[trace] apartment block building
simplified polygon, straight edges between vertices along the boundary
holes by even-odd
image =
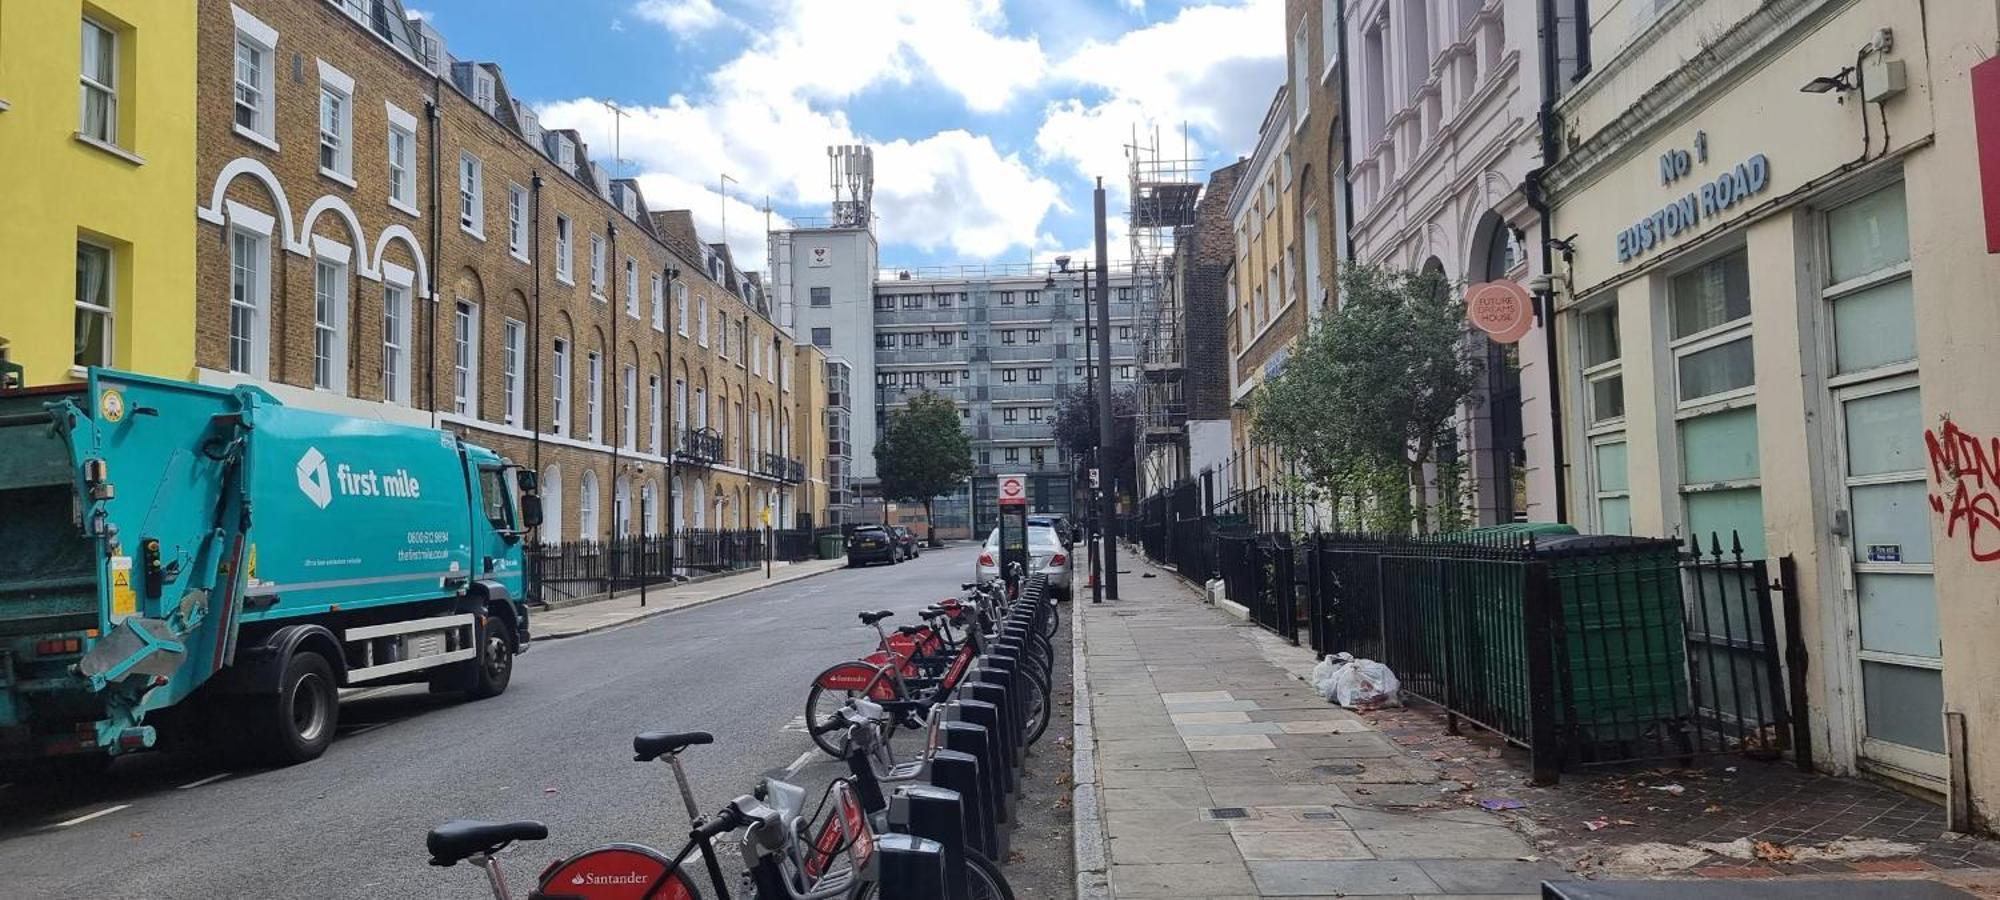
[[[1228,493],[1254,491],[1274,486],[1284,473],[1283,462],[1275,451],[1258,445],[1253,436],[1252,395],[1264,381],[1282,372],[1294,344],[1310,328],[1309,303],[1303,302],[1299,270],[1301,247],[1295,203],[1296,171],[1291,151],[1294,113],[1288,86],[1278,88],[1259,130],[1259,142],[1229,199],[1228,215],[1233,231],[1233,257],[1228,284],[1230,315],[1228,329],[1231,417],[1231,455],[1225,468]]]
[[[1530,172],[1542,163],[1537,130],[1541,72],[1538,36],[1541,3],[1503,3],[1490,0],[1363,0],[1344,4],[1347,90],[1351,98],[1349,179],[1354,197],[1350,229],[1356,260],[1437,273],[1457,292],[1482,281],[1528,281],[1542,272],[1542,253],[1528,253],[1526,235],[1540,236],[1541,224],[1522,188]],[[1462,502],[1475,524],[1558,518],[1555,436],[1550,399],[1548,337],[1538,324],[1517,341],[1503,345],[1468,328],[1468,341],[1483,370],[1478,394],[1456,417],[1456,444],[1469,484]],[[1565,28],[1583,5],[1559,4]],[[1294,57],[1294,79],[1310,72]]]
[[[1069,510],[1075,465],[1057,448],[1052,427],[1060,399],[1086,386],[1086,340],[1095,354],[1096,324],[1086,316],[1085,291],[1080,272],[1051,274],[1037,266],[890,270],[874,285],[872,354],[876,416],[883,421],[912,394],[926,390],[942,394],[957,403],[974,447],[976,471],[970,494],[939,501],[934,508],[941,528],[955,528],[969,515],[975,526],[997,520],[994,474],[1028,474],[1031,502],[1040,509]],[[1134,289],[1129,271],[1110,273],[1111,366],[1114,389],[1130,389],[1138,379]]]
[[[542,540],[592,540],[664,530],[669,514],[681,528],[743,528],[820,516],[803,485],[821,476],[796,423],[818,417],[818,402],[800,373],[818,369],[770,319],[769,299],[756,278],[738,270],[724,249],[698,236],[686,211],[652,210],[634,181],[613,177],[573,131],[545,126],[509,89],[498,64],[453,58],[436,28],[408,16],[397,0],[200,0],[197,55],[194,365],[204,383],[257,383],[287,403],[453,429],[541,473],[547,514]]]
[[[190,4],[119,0],[46,0],[0,4],[0,168],[11,176],[0,196],[0,246],[8,249],[0,276],[0,359],[19,366],[23,383],[48,384],[81,377],[85,366],[106,365],[182,379],[192,371],[194,225],[185,214],[195,201],[195,14]]]

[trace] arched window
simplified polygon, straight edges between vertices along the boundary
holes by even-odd
[[[649,537],[658,532],[657,504],[656,489],[654,483],[649,480],[642,485],[640,502],[641,522],[641,535]]]
[[[670,513],[672,521],[672,527],[676,532],[686,529],[686,518],[685,511],[687,499],[683,482],[679,476],[675,476],[671,481],[670,496]]]
[[[614,483],[613,514],[612,528],[616,537],[623,538],[631,535],[631,484],[628,477],[619,476]]]
[[[1524,261],[1524,253],[1511,228],[1495,213],[1489,211],[1483,217],[1475,233],[1485,236],[1480,246],[1480,258],[1474,261],[1473,271],[1479,272],[1482,281],[1500,280],[1505,277]]]
[[[579,539],[587,541],[598,541],[603,538],[599,528],[598,510],[599,492],[598,480],[593,471],[585,470],[580,479],[579,514]]]
[[[560,543],[564,537],[563,498],[563,485],[560,466],[550,465],[543,473],[539,487],[544,513],[544,524],[537,530],[540,541],[545,544]]]
[[[704,482],[698,479],[694,483],[690,507],[693,513],[693,528],[699,530],[705,528],[707,520]]]

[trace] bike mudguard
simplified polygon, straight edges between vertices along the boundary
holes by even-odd
[[[856,692],[866,690],[871,700],[893,700],[896,696],[894,682],[886,677],[877,678],[882,671],[881,664],[873,664],[866,662],[846,662],[832,666],[815,678],[814,683],[828,690],[852,691]]]
[[[530,900],[691,900],[697,895],[685,879],[684,873],[674,867],[671,860],[642,845],[614,843],[586,851],[554,864],[544,872],[537,889],[530,894]]]

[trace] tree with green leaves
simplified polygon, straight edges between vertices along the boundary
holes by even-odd
[[[1137,397],[1135,388],[1128,385],[1114,387],[1111,394],[1112,445],[1108,452],[1095,457],[1104,490],[1115,491],[1135,486]],[[1072,389],[1059,400],[1051,428],[1058,446],[1073,460],[1089,459],[1100,443],[1098,406],[1093,393],[1082,387]]]
[[[1439,273],[1410,271],[1372,264],[1348,264],[1339,273],[1340,308],[1327,314],[1296,346],[1282,373],[1264,383],[1254,400],[1254,436],[1300,463],[1338,513],[1344,500],[1370,526],[1431,531],[1425,473],[1452,439],[1451,425],[1460,408],[1475,397],[1479,369],[1468,344],[1464,302]]]
[[[873,450],[884,497],[899,502],[921,502],[925,508],[928,531],[926,542],[935,545],[935,523],[932,511],[934,498],[957,490],[974,472],[971,443],[961,424],[961,415],[954,402],[933,391],[925,391],[910,398],[907,406],[890,412],[885,430]]]

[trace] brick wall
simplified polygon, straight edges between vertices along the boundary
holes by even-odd
[[[654,484],[661,525],[665,523],[666,459],[651,453],[649,377],[661,379],[664,444],[672,447],[674,380],[706,386],[716,427],[728,401],[725,465],[682,469],[683,521],[693,522],[694,483],[701,482],[705,524],[714,527],[714,497],[726,497],[726,523],[750,526],[775,480],[753,474],[778,443],[781,405],[792,403],[771,372],[747,366],[746,345],[790,356],[790,341],[730,286],[709,278],[699,239],[668,242],[642,204],[635,219],[597,191],[580,141],[574,170],[559,165],[523,134],[498,76],[494,114],[326,2],[239,0],[238,6],[279,34],[272,72],[275,149],[233,128],[236,20],[228,0],[202,0],[199,16],[197,196],[210,209],[197,233],[197,365],[218,380],[230,378],[230,230],[268,215],[269,350],[266,380],[293,399],[353,412],[384,401],[383,276],[392,266],[419,273],[410,293],[409,405],[375,407],[386,417],[425,422],[436,409],[444,424],[519,461],[559,474],[561,537],[579,537],[584,472],[595,476],[596,538],[613,533],[613,490],[620,476],[632,482],[629,530],[638,531],[640,484]],[[345,393],[309,393],[314,386],[315,244],[349,247],[343,279],[347,338],[337,365],[347,376]],[[351,182],[321,173],[318,157],[321,62],[352,78]],[[388,201],[388,103],[417,117],[414,215]],[[455,312],[461,301],[475,312],[476,396],[464,416],[454,414]],[[709,312],[709,341],[676,335],[670,269],[688,288],[690,313],[704,300]],[[480,233],[461,227],[458,174],[465,152],[481,165]],[[520,323],[520,416],[507,422],[504,334],[507,321]],[[552,349],[559,339],[570,349],[567,436],[557,434]],[[593,351],[602,357],[601,442],[587,439],[586,360]],[[509,186],[525,193],[522,255],[509,249]],[[557,278],[557,216],[572,223],[573,279]],[[607,264],[602,297],[591,295],[590,270],[592,234],[604,238]],[[662,274],[666,331],[653,329],[651,282]],[[625,436],[623,370],[634,366],[634,425]],[[628,260],[637,278],[637,316],[626,314]],[[226,171],[221,197],[237,206],[208,200]],[[736,329],[723,359],[722,328]],[[747,427],[752,409],[760,429],[753,442]],[[621,439],[633,452],[614,453],[611,444]],[[435,283],[436,306],[421,300]],[[796,457],[799,416],[791,415]]]

